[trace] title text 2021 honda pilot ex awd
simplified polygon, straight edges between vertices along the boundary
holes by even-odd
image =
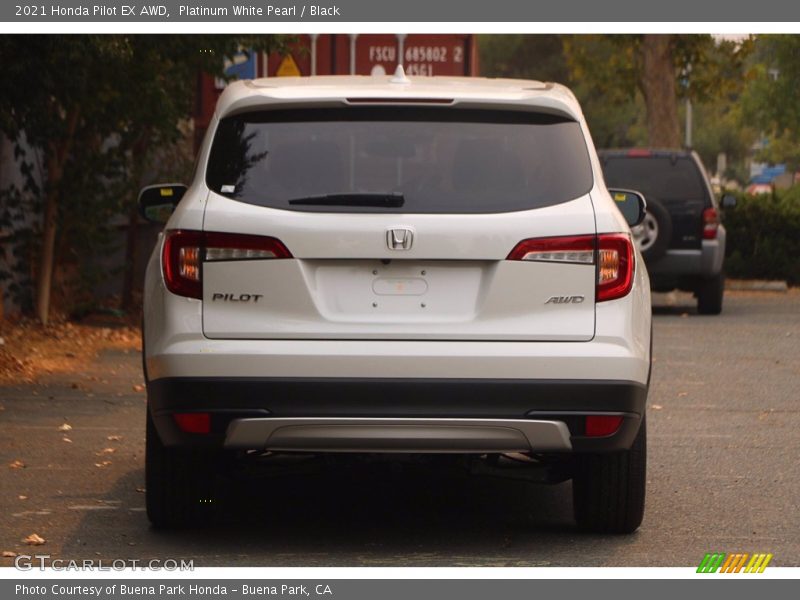
[[[154,221],[170,215],[147,268],[144,313],[144,353],[148,400],[146,483],[148,516],[155,526],[174,527],[203,522],[214,505],[215,481],[241,461],[287,453],[450,454],[467,463],[500,470],[510,459],[547,474],[545,481],[572,481],[575,519],[583,530],[633,532],[642,521],[645,491],[645,407],[650,373],[651,323],[649,280],[628,228],[644,217],[644,197],[633,191],[606,189],[588,129],[575,97],[563,86],[530,81],[453,78],[406,78],[400,69],[392,76],[265,79],[232,83],[221,95],[188,188],[173,184],[150,186],[139,195],[142,214]]]

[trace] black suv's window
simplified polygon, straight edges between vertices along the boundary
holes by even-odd
[[[207,182],[211,190],[238,201],[277,208],[310,211],[453,213],[484,213],[517,211],[553,205],[580,197],[591,189],[593,182],[588,153],[579,123],[559,116],[523,112],[411,107],[354,107],[348,108],[281,110],[248,113],[222,119],[216,132],[207,169]]]
[[[701,174],[695,162],[688,156],[651,156],[647,157],[625,156],[602,156],[604,177],[608,186],[612,187],[633,189],[642,192],[646,197],[651,196],[666,202],[673,200],[704,200],[707,196],[707,191]]]

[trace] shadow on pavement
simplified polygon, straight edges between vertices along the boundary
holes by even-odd
[[[546,559],[551,541],[579,536],[572,520],[570,483],[550,486],[495,478],[464,475],[459,469],[382,462],[291,470],[279,475],[259,476],[238,480],[228,487],[220,521],[198,530],[161,531],[151,528],[143,510],[144,494],[132,492],[145,477],[142,471],[128,473],[118,481],[105,502],[119,505],[120,509],[88,511],[73,532],[65,537],[63,558],[193,558],[196,566],[247,566],[444,565],[481,564],[485,565],[550,564]],[[512,548],[517,539],[528,551],[517,557]],[[530,549],[541,545],[541,557],[530,556]]]

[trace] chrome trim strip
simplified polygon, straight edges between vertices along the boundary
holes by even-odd
[[[279,451],[339,452],[457,453],[570,451],[572,447],[568,428],[564,422],[526,419],[381,418],[288,418],[277,417],[239,419],[231,422],[226,432],[225,447],[231,449],[261,449]]]

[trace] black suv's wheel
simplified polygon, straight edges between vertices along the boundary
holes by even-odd
[[[146,482],[146,507],[148,518],[156,528],[175,528],[206,525],[212,520],[215,510],[213,492],[218,460],[218,456],[214,453],[200,450],[166,447],[160,439],[148,410],[146,430],[145,478]]]
[[[664,206],[656,198],[647,197],[647,211],[642,223],[632,229],[634,240],[643,257],[647,261],[657,260],[663,256],[668,248],[672,235],[672,223],[670,214]]]
[[[725,278],[723,272],[714,277],[701,281],[696,290],[698,313],[708,315],[717,315],[721,313],[724,293],[724,284]]]
[[[573,498],[575,518],[580,528],[586,531],[605,533],[632,533],[640,526],[644,512],[646,480],[646,426],[643,420],[638,434],[631,448],[626,451],[606,454],[586,455],[577,455],[573,478]]]

